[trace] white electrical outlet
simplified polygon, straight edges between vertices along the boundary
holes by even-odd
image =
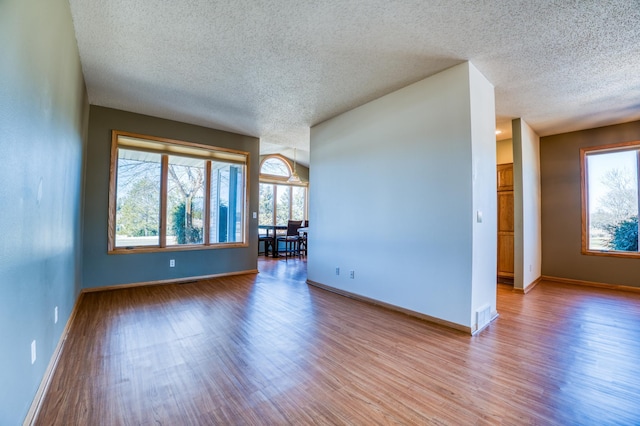
[[[175,267],[175,259],[170,259],[169,266],[171,267]]]
[[[58,306],[55,306],[54,311],[54,324],[57,324],[58,320]]]
[[[257,212],[253,212],[253,219],[257,219]]]
[[[350,271],[350,279],[354,279],[355,277],[355,273],[352,269],[352,271]]]
[[[31,364],[34,364],[36,360],[36,340],[33,340],[31,344]]]
[[[335,268],[335,273],[336,275],[340,275],[340,268],[338,267]]]

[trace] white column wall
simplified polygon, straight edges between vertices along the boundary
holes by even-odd
[[[515,119],[512,124],[513,134],[514,169],[514,288],[525,289],[541,276],[542,243],[541,232],[541,197],[540,174],[540,138],[523,119]]]
[[[473,224],[473,264],[471,320],[472,326],[476,324],[476,311],[488,306],[494,316],[497,312],[496,306],[497,288],[496,284],[497,268],[497,222],[496,169],[495,114],[494,88],[474,66],[470,64],[471,100],[471,116],[473,172],[472,178],[473,188],[473,212],[475,212],[475,220]]]
[[[482,87],[480,75],[470,63],[464,63],[357,108],[313,127],[311,131],[311,158],[310,181],[314,183],[310,196],[310,220],[308,278],[313,281],[471,328],[474,243],[480,244],[490,234],[487,248],[492,254],[491,265],[477,270],[490,269],[495,287],[495,134],[488,135],[490,142],[479,142],[477,152],[471,149],[477,137],[488,137],[482,125],[472,126],[472,117],[482,120],[488,109],[493,114],[493,93]],[[491,230],[476,233],[475,206],[483,206],[487,219],[481,225]],[[479,155],[475,164],[473,155]]]

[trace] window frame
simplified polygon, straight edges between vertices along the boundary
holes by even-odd
[[[248,152],[226,148],[118,130],[112,130],[110,161],[107,254],[124,254],[235,248],[249,246],[249,228],[248,211],[249,207],[250,157]],[[129,145],[119,142],[120,137],[139,141],[143,146],[146,142],[151,145],[164,147],[157,150],[161,155],[159,245],[124,247],[116,247],[117,184],[118,158],[118,148],[137,150]],[[202,244],[166,245],[167,229],[167,192],[169,155],[190,157],[189,152],[196,152],[201,153],[195,157],[203,159],[205,165],[203,218],[204,226]],[[244,169],[244,179],[241,215],[242,241],[234,242],[210,243],[211,161],[217,161],[242,164]],[[145,151],[140,147],[138,151]]]
[[[274,199],[273,206],[273,212],[271,220],[271,225],[263,225],[266,226],[276,226],[277,207],[278,201],[278,193],[277,189],[278,185],[283,185],[291,187],[301,187],[305,188],[304,214],[304,220],[308,220],[308,216],[309,186],[308,182],[294,183],[287,182],[293,172],[293,170],[287,158],[279,154],[271,154],[265,156],[260,163],[260,167],[259,184],[266,184],[273,185],[273,195]],[[289,172],[289,176],[281,176],[262,173],[262,166],[266,160],[276,158],[284,162]],[[293,210],[293,189],[291,189],[289,193],[289,218],[291,218]]]
[[[259,168],[260,172],[260,182],[279,183],[287,183],[288,180],[293,172],[293,170],[287,159],[283,156],[279,154],[271,154],[265,156],[260,162]],[[265,162],[269,160],[274,158],[280,160],[285,164],[288,171],[288,176],[283,176],[262,173],[262,168]]]
[[[637,162],[636,175],[638,195],[638,213],[640,217],[640,140],[632,141],[580,148],[580,169],[581,191],[581,253],[585,255],[630,258],[640,258],[640,247],[638,252],[610,250],[595,250],[589,248],[589,230],[590,226],[589,217],[589,209],[588,202],[589,198],[588,177],[588,167],[587,158],[590,154],[599,153],[611,153],[625,151],[636,151],[636,160]]]

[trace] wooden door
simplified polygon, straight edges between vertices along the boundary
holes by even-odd
[[[513,186],[513,164],[505,164],[497,166],[497,198],[498,238],[497,243],[498,251],[497,255],[498,259],[497,271],[499,277],[513,278],[514,268],[514,209]]]
[[[513,191],[513,164],[511,163],[509,164],[502,164],[497,166],[497,191]]]

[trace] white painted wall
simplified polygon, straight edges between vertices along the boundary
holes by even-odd
[[[542,243],[541,234],[541,200],[540,177],[540,138],[523,119],[515,119],[512,124],[513,134],[514,174],[514,288],[524,289],[541,276]]]
[[[464,63],[338,116],[312,128],[310,181],[314,183],[310,196],[310,221],[313,225],[309,237],[308,279],[313,281],[472,328],[472,285],[490,279],[495,287],[496,248],[495,191],[495,147],[493,89],[471,64]],[[477,261],[489,263],[481,267],[474,263],[474,248],[484,243],[485,253]],[[476,224],[476,208],[482,208],[485,219],[482,224]],[[477,300],[489,299],[490,295],[481,289]],[[355,271],[355,279],[348,277],[351,270]],[[495,298],[489,302],[495,311]],[[340,267],[340,275],[336,275],[335,268]],[[478,123],[486,118],[489,124]]]
[[[473,258],[471,324],[476,324],[476,310],[489,305],[492,313],[496,314],[497,239],[496,153],[495,130],[495,113],[494,88],[474,66],[470,65],[471,137],[473,168],[472,180],[473,188],[473,210],[476,214],[476,219],[473,225]],[[482,216],[482,222],[477,218],[480,212]]]

